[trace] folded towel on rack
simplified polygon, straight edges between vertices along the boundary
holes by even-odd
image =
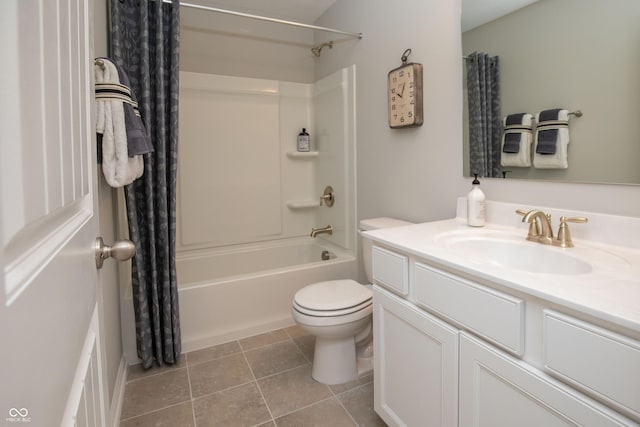
[[[124,104],[132,102],[129,88],[121,84],[118,71],[114,63],[106,58],[101,58],[101,63],[94,66],[96,86],[96,132],[101,135],[102,169],[108,184],[113,187],[120,187],[129,184],[142,175],[144,170],[144,165],[142,155],[129,156]]]
[[[501,162],[501,166],[516,167],[531,167],[531,145],[533,140],[532,127],[532,115],[527,113],[519,113],[506,116],[503,120],[504,130],[502,139]]]
[[[536,115],[536,123],[535,146],[533,159],[533,163],[536,168],[559,169],[564,169],[568,168],[568,145],[570,140],[569,133],[568,110],[564,109],[554,109],[550,110],[544,110]]]

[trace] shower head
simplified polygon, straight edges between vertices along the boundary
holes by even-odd
[[[333,45],[333,41],[328,41],[330,42],[323,43],[319,45],[312,47],[311,50],[315,57],[320,57],[322,49],[327,46],[331,49]]]

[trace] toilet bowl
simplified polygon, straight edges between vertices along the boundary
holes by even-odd
[[[292,305],[292,317],[303,330],[316,337],[312,372],[312,376],[316,381],[326,384],[339,384],[354,380],[360,375],[372,370],[373,343],[372,338],[372,319],[373,305],[371,285],[363,285],[353,280],[347,279],[314,283],[304,287],[295,294]],[[361,221],[359,231],[402,226],[410,223],[389,218],[376,218]],[[371,280],[371,244],[369,240],[364,239],[362,244],[365,269],[368,279]]]

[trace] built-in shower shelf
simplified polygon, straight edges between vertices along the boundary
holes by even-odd
[[[315,208],[320,206],[320,204],[319,200],[292,200],[287,202],[287,207],[291,209],[304,209]]]
[[[319,153],[318,151],[302,152],[294,151],[291,151],[287,152],[287,157],[294,159],[310,159],[318,157]]]

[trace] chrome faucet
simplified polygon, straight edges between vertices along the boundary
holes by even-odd
[[[331,225],[327,225],[326,227],[314,228],[312,228],[312,230],[310,234],[310,236],[315,238],[318,234],[327,234],[331,235],[333,234],[333,230]]]
[[[522,222],[532,224],[535,222],[538,226],[534,229],[538,232],[532,232],[533,227],[530,227],[530,231],[527,240],[534,241],[545,244],[553,244],[553,233],[550,221],[550,216],[539,210],[532,210],[523,215]]]

